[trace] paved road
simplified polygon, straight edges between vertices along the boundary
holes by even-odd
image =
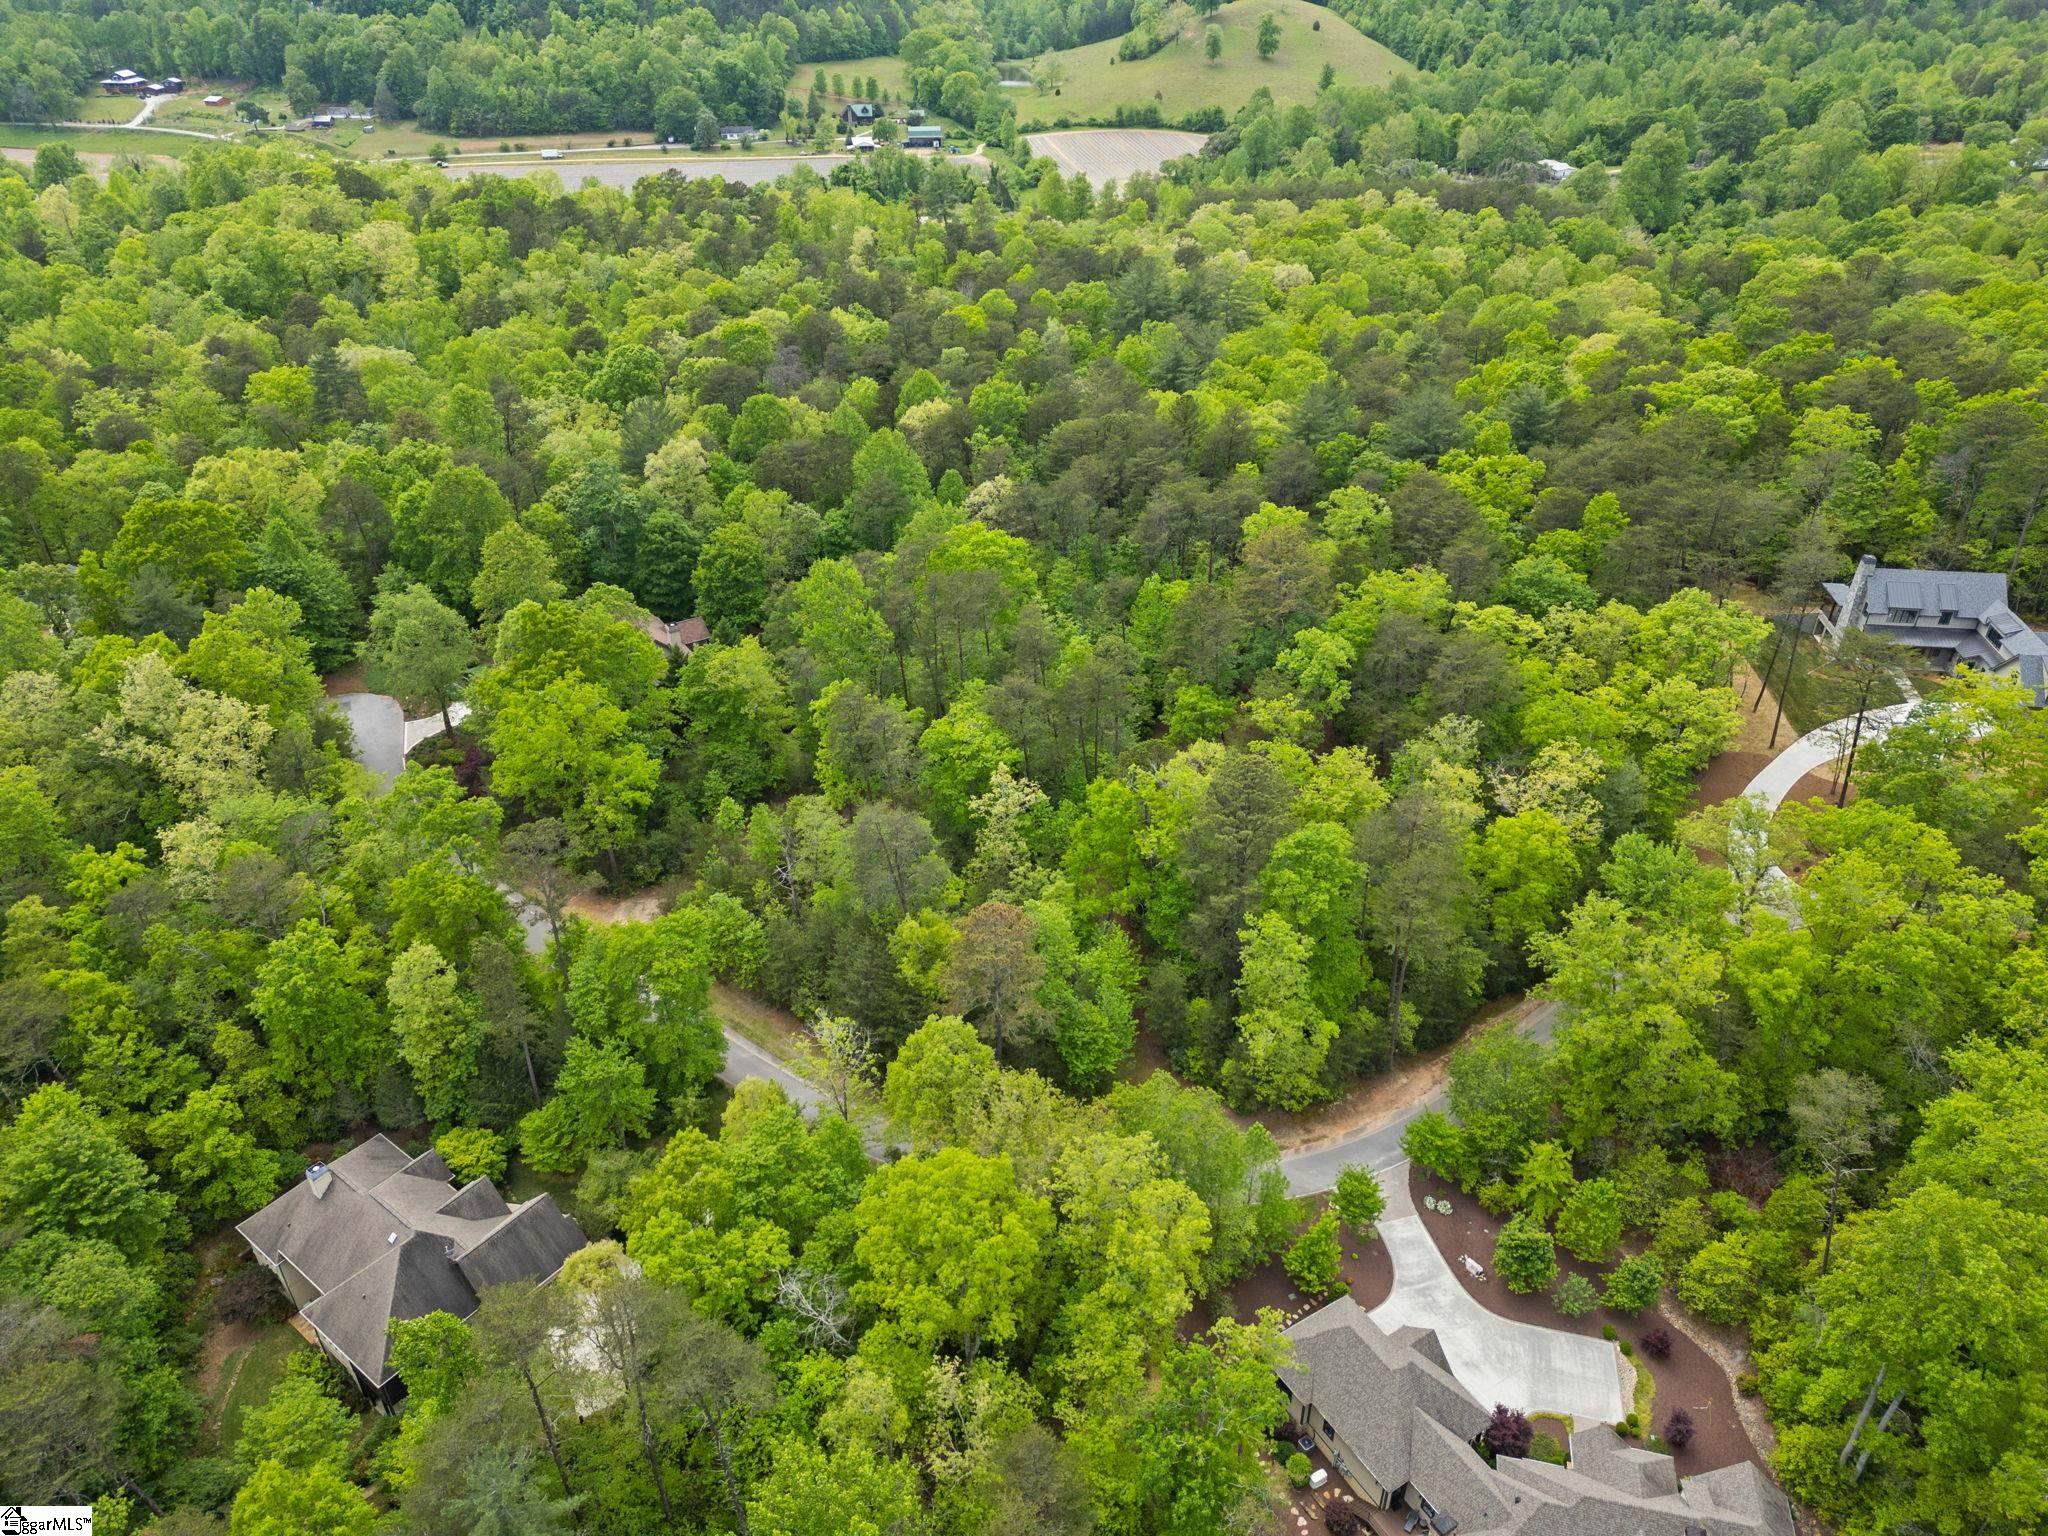
[[[1408,1124],[1429,1110],[1448,1111],[1448,1100],[1440,1086],[1418,1100],[1372,1126],[1332,1143],[1304,1149],[1281,1158],[1290,1193],[1299,1196],[1324,1192],[1334,1188],[1337,1175],[1344,1167],[1363,1164],[1381,1175],[1405,1165],[1401,1142]],[[1515,1027],[1532,1038],[1547,1042],[1552,1038],[1561,1012],[1561,1003],[1545,1000],[1532,1005]]]
[[[1388,1189],[1388,1213],[1377,1225],[1394,1267],[1394,1283],[1389,1298],[1368,1315],[1387,1332],[1409,1325],[1433,1329],[1456,1379],[1482,1404],[1502,1403],[1528,1411],[1545,1410],[1570,1415],[1581,1428],[1591,1422],[1614,1424],[1624,1416],[1617,1349],[1613,1343],[1501,1317],[1487,1310],[1462,1287],[1415,1210],[1404,1178]]]

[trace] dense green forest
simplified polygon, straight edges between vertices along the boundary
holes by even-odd
[[[1740,668],[1855,555],[2011,572],[2020,608],[2048,607],[2045,252],[2040,19],[2027,7],[1380,11],[1346,12],[1426,69],[1283,113],[1256,99],[1200,157],[1107,192],[1028,160],[972,178],[895,152],[758,188],[664,176],[620,193],[224,145],[94,178],[61,146],[0,175],[0,1492],[99,1500],[101,1530],[311,1536],[402,1532],[1217,1536],[1266,1528],[1282,1340],[1230,1300],[1307,1222],[1253,1113],[1314,1108],[1464,1031],[1482,1003],[1528,988],[1565,1005],[1554,1043],[1483,1032],[1450,1058],[1450,1110],[1411,1127],[1408,1152],[1506,1217],[1525,1253],[1600,1254],[1610,1306],[1676,1305],[1747,1332],[1786,1490],[1854,1536],[2048,1531],[2048,1186],[2039,1165],[2048,1047],[2048,716],[2011,685],[1964,677],[1861,757],[1851,804],[1696,810],[1699,776],[1741,730]],[[841,13],[396,12],[0,12],[0,61],[16,91],[57,91],[106,58],[315,78],[323,94],[480,91],[480,113],[658,112],[671,91],[737,114]],[[379,1125],[473,1174],[555,1191],[594,1240],[554,1285],[400,1326],[405,1411],[370,1418],[308,1350],[227,1416],[210,1394],[223,1329],[276,1323],[276,1287],[223,1230]],[[915,90],[986,89],[998,43],[1104,21],[862,13],[924,71]],[[355,663],[417,716],[471,706],[388,790],[357,762],[321,678]],[[722,1087],[722,1008],[751,994],[808,1025],[798,1064],[828,1100],[812,1124],[767,1082]],[[703,617],[712,639],[680,659],[647,637],[645,617]],[[660,917],[589,922],[582,899],[653,888]],[[1805,662],[1848,694],[1867,656]],[[574,1370],[545,1364],[564,1329],[594,1341]],[[1583,166],[1557,187],[1522,173],[1545,153]],[[1857,1427],[1880,1372],[1895,1411]]]

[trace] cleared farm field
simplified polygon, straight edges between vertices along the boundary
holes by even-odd
[[[1069,130],[1031,134],[1027,140],[1033,154],[1051,157],[1068,174],[1082,174],[1097,187],[1113,179],[1121,183],[1137,172],[1155,172],[1167,161],[1199,151],[1207,136],[1178,130],[1130,128]]]
[[[1263,87],[1281,108],[1313,100],[1323,68],[1329,66],[1338,85],[1383,85],[1410,69],[1398,56],[1327,8],[1307,0],[1234,0],[1206,19],[1178,0],[1162,16],[1159,34],[1173,38],[1160,51],[1140,60],[1118,60],[1122,38],[1097,42],[1004,66],[1012,73],[1033,76],[1040,87],[1013,92],[1020,126],[1027,131],[1062,119],[1108,122],[1119,108],[1155,107],[1166,122],[1212,106],[1232,115]],[[1270,14],[1280,27],[1280,47],[1271,59],[1261,59],[1256,51],[1259,26]],[[1206,56],[1205,37],[1212,26],[1218,34],[1222,52],[1213,63]]]

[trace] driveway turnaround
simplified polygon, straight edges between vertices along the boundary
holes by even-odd
[[[1369,1314],[1372,1321],[1387,1331],[1411,1325],[1434,1330],[1455,1378],[1484,1405],[1502,1404],[1527,1411],[1548,1411],[1570,1415],[1578,1429],[1594,1423],[1614,1424],[1624,1417],[1617,1348],[1613,1343],[1516,1321],[1489,1312],[1464,1291],[1413,1209],[1404,1174],[1388,1185],[1388,1218],[1377,1224],[1394,1266],[1394,1286],[1389,1298]]]
[[[408,726],[398,700],[385,694],[353,693],[333,697],[330,701],[350,722],[355,760],[377,774],[387,788],[404,769]]]

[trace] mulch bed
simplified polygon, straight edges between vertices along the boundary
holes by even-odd
[[[1701,774],[1691,799],[1690,810],[1700,810],[1727,801],[1744,791],[1757,774],[1776,757],[1777,753],[1731,750],[1716,756]],[[1833,798],[1834,788],[1826,771],[1804,775],[1787,798],[1787,804],[1802,804],[1814,797]],[[1798,736],[1788,729],[1780,738],[1781,749]],[[1856,799],[1853,783],[1849,798]]]
[[[1277,1310],[1290,1322],[1323,1304],[1320,1300],[1303,1295],[1286,1271],[1281,1256],[1277,1255],[1218,1294],[1196,1303],[1181,1320],[1179,1331],[1183,1338],[1194,1336],[1222,1316],[1249,1323],[1263,1307]],[[1382,1303],[1392,1291],[1393,1271],[1384,1243],[1376,1237],[1360,1242],[1345,1231],[1341,1275],[1350,1287],[1349,1296],[1368,1311]]]
[[[1651,1361],[1638,1346],[1633,1364],[1650,1370],[1656,1382],[1655,1428],[1660,1434],[1673,1409],[1687,1408],[1697,1432],[1689,1447],[1673,1454],[1681,1477],[1748,1460],[1768,1469],[1741,1425],[1730,1380],[1701,1348],[1667,1323],[1659,1308],[1632,1317],[1600,1307],[1580,1318],[1567,1318],[1557,1311],[1547,1294],[1518,1295],[1492,1274],[1494,1240],[1502,1222],[1461,1189],[1410,1164],[1410,1184],[1418,1214],[1459,1282],[1476,1301],[1498,1316],[1587,1336],[1600,1337],[1604,1326],[1613,1325],[1621,1339],[1635,1341],[1660,1326],[1672,1336],[1672,1352],[1664,1361]],[[1598,1284],[1603,1267],[1582,1263],[1561,1248],[1557,1250],[1560,1278],[1567,1272],[1581,1273]],[[1457,1261],[1465,1253],[1487,1266],[1490,1279],[1474,1282]],[[1450,1201],[1454,1213],[1447,1217],[1423,1207],[1424,1195]]]

